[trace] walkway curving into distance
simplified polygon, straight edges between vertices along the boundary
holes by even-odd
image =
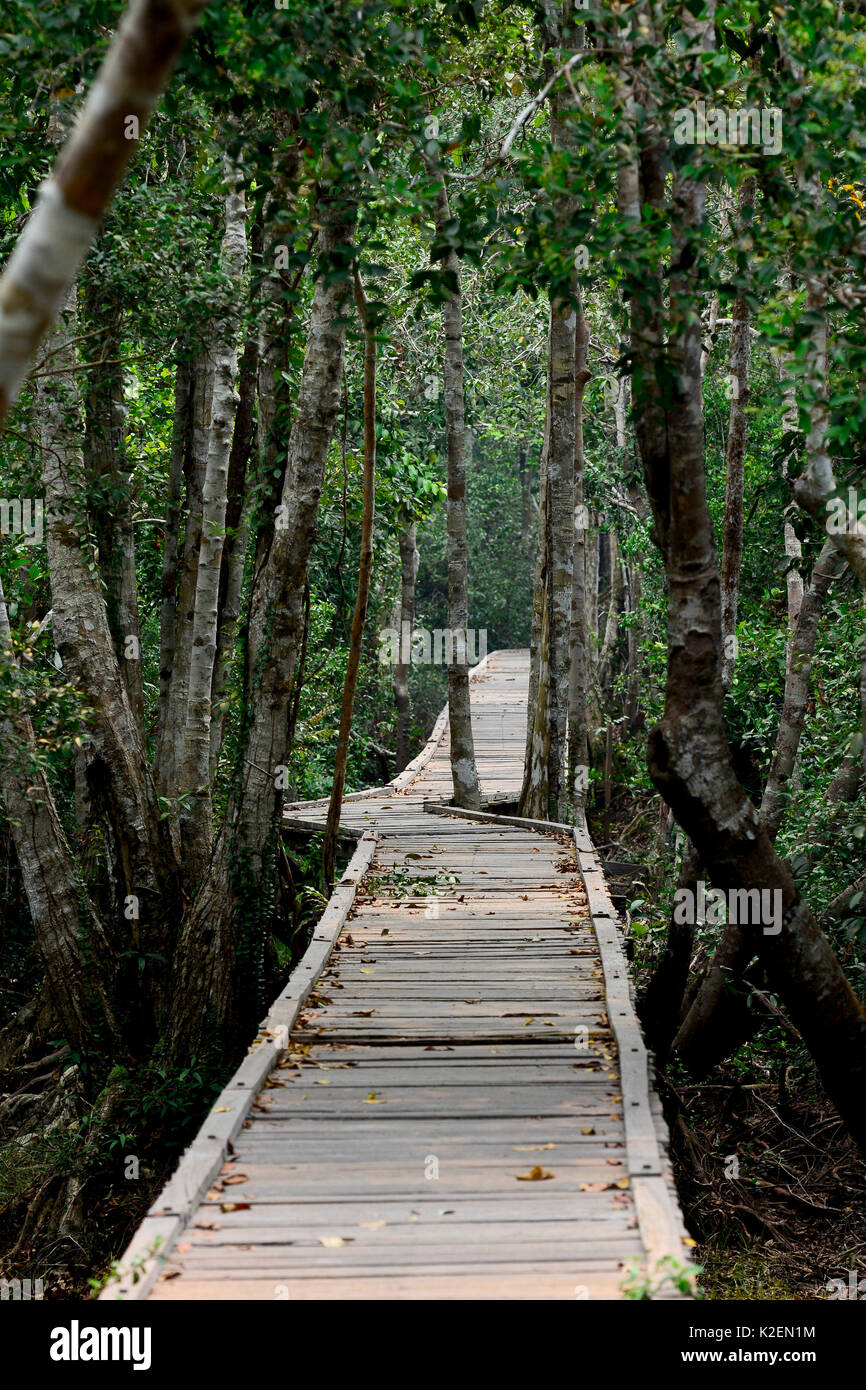
[[[223,1096],[137,1238],[139,1257],[159,1231],[165,1241],[146,1278],[102,1295],[161,1299],[617,1299],[633,1264],[655,1281],[665,1256],[689,1261],[665,1153],[666,1134],[634,1015],[615,914],[585,828],[572,836],[424,811],[452,794],[444,715],[425,753],[394,787],[346,800],[342,825],[364,835],[340,893],[352,895],[363,865],[370,864],[347,918],[337,904],[330,930],[323,918],[306,961],[266,1022],[264,1036]],[[486,796],[517,793],[523,769],[528,653],[494,652],[473,675],[472,708],[479,773]],[[289,808],[286,820],[320,825],[326,806],[320,803]]]

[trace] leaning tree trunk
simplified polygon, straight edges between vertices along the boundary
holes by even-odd
[[[414,622],[416,582],[419,564],[419,553],[417,545],[417,524],[412,522],[399,533],[399,544],[401,563],[401,590],[398,608],[398,637],[399,659],[393,666],[393,685],[397,715],[396,744],[396,773],[403,771],[410,760],[409,739],[410,711],[409,678],[412,636]]]
[[[322,883],[324,892],[329,893],[333,885],[336,860],[338,831],[345,783],[355,695],[362,653],[366,614],[369,598],[373,560],[373,530],[375,511],[376,421],[376,330],[357,270],[354,277],[355,300],[364,331],[364,450],[363,505],[357,594],[353,613],[330,800],[322,851]]]
[[[170,78],[183,46],[197,25],[205,0],[134,0],[123,19],[79,117],[49,179],[41,186],[38,203],[16,244],[0,280],[0,426],[18,395],[33,354],[59,313],[139,141],[130,138],[130,129],[142,134]]]
[[[668,621],[668,670],[664,716],[649,738],[648,765],[652,780],[693,842],[715,888],[759,889],[781,894],[781,920],[766,932],[758,922],[746,925],[755,951],[816,1062],[827,1091],[858,1143],[866,1150],[866,1122],[861,1099],[866,1079],[866,1017],[827,941],[758,820],[757,811],[734,775],[723,719],[720,586],[713,529],[706,498],[700,370],[700,316],[694,308],[701,271],[705,186],[679,175],[674,187],[676,234],[669,282],[671,333],[665,347],[673,378],[663,396],[653,372],[652,324],[661,325],[665,304],[645,291],[641,306],[632,301],[636,424],[669,590]],[[664,205],[664,147],[651,130],[645,132],[642,165],[645,204]],[[682,21],[698,47],[712,44],[712,18],[697,21],[685,10]]]
[[[771,842],[775,842],[787,801],[787,789],[792,775],[804,723],[809,690],[812,658],[822,606],[839,563],[836,549],[828,539],[815,566],[789,650],[784,700],[774,753],[758,819]],[[676,1037],[676,1049],[684,1062],[697,1074],[704,1074],[727,1054],[736,1030],[749,1022],[738,985],[756,952],[752,938],[736,923],[729,921]]]
[[[446,512],[448,567],[448,610],[452,647],[448,669],[448,696],[451,767],[455,806],[478,810],[481,802],[472,731],[467,652],[468,640],[468,551],[466,535],[466,510],[467,454],[464,404],[462,306],[460,262],[453,248],[446,257],[445,266],[454,286],[443,307],[445,344],[443,364],[443,392],[446,428],[447,458],[447,495]],[[437,234],[442,238],[451,215],[444,181],[440,187],[435,213]]]

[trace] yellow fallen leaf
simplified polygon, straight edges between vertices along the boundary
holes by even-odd
[[[365,1229],[374,1230],[387,1226],[387,1222],[384,1220],[380,1220],[376,1221],[359,1223],[360,1227]]]
[[[515,1151],[523,1152],[549,1150],[553,1149],[557,1146],[552,1142],[547,1142],[549,1143],[534,1145],[522,1146],[513,1146]]]
[[[592,1127],[585,1127],[581,1129],[582,1135],[594,1135],[596,1130]]]
[[[616,1186],[623,1189],[629,1187],[629,1179],[627,1176],[622,1178],[617,1182]]]
[[[220,1106],[222,1107],[215,1107],[212,1113],[227,1113],[231,1111],[231,1107]]]
[[[515,1175],[517,1180],[522,1181],[541,1181],[555,1178],[553,1174],[545,1170],[540,1165],[535,1165],[528,1174],[520,1175]]]
[[[328,1248],[335,1248],[343,1246],[351,1242],[355,1238],[348,1238],[341,1236],[324,1236],[318,1238],[320,1244]]]
[[[326,1086],[330,1085],[331,1081],[328,1079],[316,1079],[315,1084]]]
[[[368,1096],[364,1101],[364,1103],[385,1103],[375,1092],[371,1092]]]

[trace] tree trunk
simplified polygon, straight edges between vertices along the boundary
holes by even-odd
[[[585,389],[590,379],[588,363],[589,327],[583,312],[581,295],[578,290],[575,333],[574,378],[575,382],[574,469],[574,522],[568,729],[568,763],[570,790],[575,808],[585,806],[588,753],[587,732],[587,678],[588,672],[586,606],[585,547],[587,513],[584,504],[584,482],[585,460],[583,421]]]
[[[4,422],[25,377],[32,355],[57,317],[139,141],[129,138],[130,120],[141,135],[170,78],[182,48],[197,25],[206,0],[132,0],[80,114],[49,179],[41,187],[38,201],[0,277],[0,426]]]
[[[35,413],[39,424],[47,521],[47,544],[55,644],[68,677],[75,682],[92,713],[88,723],[86,774],[90,801],[102,827],[114,902],[107,925],[112,941],[124,941],[128,971],[135,977],[141,964],[145,986],[171,947],[177,900],[177,867],[167,828],[160,815],[137,724],[131,709],[112,641],[89,532],[83,459],[80,443],[82,431],[81,407],[76,384],[76,295],[72,291],[67,310],[48,340],[57,379],[39,378],[35,394]],[[131,991],[145,1009],[144,992],[138,985]],[[140,1025],[147,1030],[153,1022],[143,1017]]]
[[[264,960],[275,895],[277,841],[290,747],[290,717],[303,623],[305,585],[328,449],[338,410],[345,337],[345,300],[351,275],[354,205],[325,197],[319,203],[320,267],[313,298],[303,370],[289,444],[284,485],[274,528],[253,582],[248,627],[244,733],[224,829],[209,873],[185,919],[175,956],[168,1054],[177,1060],[221,1049],[248,1035],[264,1003]]]
[[[731,397],[726,456],[726,485],[721,572],[722,602],[722,681],[726,691],[731,682],[736,655],[736,631],[740,572],[743,549],[743,519],[744,469],[747,423],[746,410],[749,397],[750,325],[748,305],[743,295],[739,295],[733,304],[729,367]],[[742,233],[744,209],[754,202],[756,179],[746,178],[741,186],[739,200],[739,229]]]
[[[409,676],[415,605],[415,592],[419,561],[416,523],[412,522],[400,532],[399,543],[401,562],[401,591],[398,609],[398,627],[399,659],[393,666],[393,684],[397,714],[396,746],[397,750],[395,774],[400,774],[410,761],[409,740],[410,709]]]
[[[226,199],[225,230],[221,256],[222,270],[226,278],[227,304],[217,326],[210,427],[202,493],[201,530],[195,589],[181,788],[190,799],[181,805],[180,821],[184,851],[184,871],[188,884],[195,885],[207,866],[212,848],[213,824],[210,788],[211,696],[216,666],[220,583],[226,523],[229,464],[235,415],[239,399],[234,388],[237,371],[237,336],[235,302],[238,297],[246,259],[245,199],[237,175],[233,175]]]
[[[144,736],[144,706],[134,530],[132,516],[132,479],[125,455],[125,410],[123,390],[123,368],[119,361],[122,344],[122,311],[109,294],[105,293],[97,271],[91,271],[86,280],[85,307],[88,322],[97,330],[90,349],[98,363],[91,369],[85,401],[86,423],[84,465],[90,487],[97,548],[106,597],[109,624],[129,703],[143,742]]]
[[[448,469],[446,516],[448,564],[448,610],[453,649],[448,667],[448,695],[451,767],[455,805],[476,810],[481,807],[481,796],[475,760],[471,716],[467,655],[468,601],[468,553],[466,537],[466,436],[464,408],[461,265],[453,248],[445,258],[445,268],[455,287],[443,306],[445,342],[443,373]],[[443,239],[450,217],[447,190],[442,182],[435,211],[437,235]]]
[[[324,893],[329,893],[333,886],[339,825],[345,781],[355,694],[361,659],[373,561],[373,530],[375,511],[376,426],[376,330],[357,270],[354,277],[355,300],[364,331],[364,451],[363,506],[357,594],[353,613],[336,751],[332,789],[322,851],[322,885]]]
[[[649,492],[669,586],[668,625],[668,671],[664,717],[649,737],[648,764],[651,778],[692,840],[715,888],[761,889],[780,894],[781,912],[770,933],[754,922],[746,929],[772,984],[813,1055],[826,1088],[856,1140],[866,1149],[866,1124],[861,1099],[866,1077],[866,1018],[831,949],[758,820],[757,812],[735,777],[724,729],[721,675],[721,595],[714,536],[706,500],[700,372],[700,318],[694,307],[702,265],[701,248],[705,199],[704,185],[678,176],[674,184],[674,248],[669,282],[671,330],[665,352],[675,374],[664,398],[651,368],[659,340],[646,330],[661,322],[664,305],[644,289],[644,305],[632,303],[635,374],[634,410]],[[663,149],[646,133],[642,162],[644,204],[660,203],[664,193]],[[682,23],[698,46],[712,43],[712,17],[697,21],[685,10]]]
[[[183,481],[191,465],[193,410],[193,373],[189,360],[181,355],[176,367],[174,416],[164,539],[160,613],[159,710],[153,775],[158,791],[163,795],[172,795],[171,775],[162,776],[162,761],[168,750],[166,723],[169,715],[171,688],[174,676],[177,633],[177,588],[182,492]]]
[[[573,590],[575,492],[574,486],[575,426],[575,313],[567,303],[552,302],[550,317],[550,387],[549,391],[550,425],[547,463],[548,485],[547,495],[549,552],[547,569],[549,616],[550,743],[549,797],[555,820],[564,821],[567,815],[567,789],[566,762],[570,664],[570,648]]]
[[[246,342],[239,370],[239,398],[229,461],[226,530],[220,577],[218,638],[211,701],[210,774],[214,779],[228,721],[228,712],[223,706],[240,617],[242,590],[250,531],[250,509],[247,497],[247,472],[254,447],[255,433],[254,411],[258,355],[258,338],[252,332]]]
[[[0,719],[0,786],[31,915],[36,942],[58,1027],[74,1050],[101,1063],[121,1045],[113,988],[113,977],[118,965],[105,931],[88,896],[59,819],[47,778],[35,755],[34,731],[29,716],[19,713]],[[7,666],[14,681],[16,663],[4,594],[0,583],[0,667]]]

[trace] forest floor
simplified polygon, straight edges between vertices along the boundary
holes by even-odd
[[[826,1300],[834,1290],[830,1280],[840,1280],[846,1289],[866,1275],[866,1164],[823,1092],[809,1054],[781,1027],[769,1027],[707,1080],[698,1082],[674,1062],[660,1073],[659,1082],[671,1135],[671,1153],[683,1214],[692,1236],[700,1243],[694,1257],[704,1270],[700,1281],[706,1298],[714,1300]],[[646,863],[646,883],[651,885],[656,871],[651,834],[629,834],[641,809],[626,788],[618,788],[613,799],[606,856]],[[659,942],[653,949],[641,943],[633,969],[638,992],[648,979]],[[594,839],[601,839],[599,822],[593,823]]]

